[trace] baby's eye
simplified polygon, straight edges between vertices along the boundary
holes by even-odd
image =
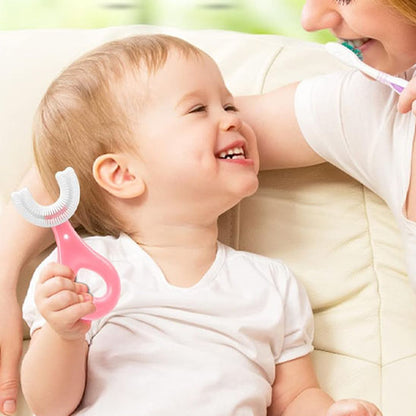
[[[203,105],[199,105],[194,107],[188,112],[190,113],[194,113],[203,112],[207,110],[207,106]]]
[[[351,0],[335,0],[335,2],[341,5],[347,5],[352,2],[351,1]]]
[[[229,104],[225,106],[224,105],[224,110],[226,111],[237,112],[239,111],[238,108],[233,105]]]

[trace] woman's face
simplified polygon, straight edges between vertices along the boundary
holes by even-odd
[[[408,69],[416,63],[416,24],[410,21],[394,9],[388,5],[386,0],[306,0],[302,11],[302,24],[305,30],[312,31],[328,29],[339,39],[352,41],[355,47],[359,48],[363,54],[364,62],[378,69],[391,74],[398,74]]]

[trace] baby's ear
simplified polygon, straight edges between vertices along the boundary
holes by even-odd
[[[95,161],[93,167],[93,175],[97,183],[104,189],[114,196],[120,198],[125,199],[134,198],[142,195],[146,188],[144,181],[135,170],[131,159],[129,156],[122,154],[105,154],[98,157]]]

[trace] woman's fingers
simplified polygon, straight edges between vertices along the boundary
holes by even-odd
[[[22,347],[22,340],[23,336],[21,326],[21,310],[15,299],[9,299],[6,295],[0,299],[0,412],[6,415],[10,415],[15,413],[19,382],[19,365],[21,357]]]
[[[398,111],[402,113],[406,113],[412,111],[416,116],[416,78],[413,78],[408,85],[403,91],[400,96],[398,103]]]

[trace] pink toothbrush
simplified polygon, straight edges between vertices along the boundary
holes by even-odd
[[[100,275],[107,284],[107,292],[102,296],[94,299],[96,311],[83,317],[83,319],[90,320],[97,319],[105,315],[113,309],[117,302],[120,294],[120,282],[118,274],[113,265],[105,258],[86,245],[73,228],[69,221],[70,217],[75,213],[80,199],[80,189],[77,177],[73,169],[69,167],[63,171],[56,173],[56,178],[59,185],[60,195],[56,202],[47,206],[42,206],[34,200],[29,190],[25,188],[17,192],[12,193],[11,197],[17,209],[24,218],[35,225],[48,228],[52,228],[57,245],[58,257],[58,262],[71,268],[76,275],[80,269],[88,269]]]

